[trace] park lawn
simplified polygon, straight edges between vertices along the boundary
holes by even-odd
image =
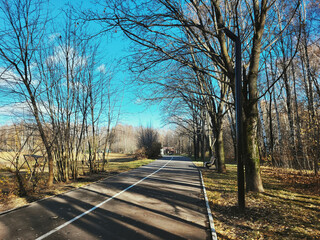
[[[301,172],[294,170],[289,170],[267,167],[261,167],[265,193],[246,193],[246,209],[244,213],[240,213],[237,208],[237,196],[236,165],[227,165],[227,174],[220,174],[213,170],[202,170],[204,180],[218,238],[219,239],[320,239],[320,178],[315,176],[310,172]],[[201,162],[196,165],[201,165]]]
[[[8,172],[8,168],[7,167],[0,169],[0,212],[6,211],[15,208],[23,206],[31,202],[52,196],[66,192],[86,185],[99,180],[106,178],[111,177],[117,174],[131,170],[150,163],[155,160],[145,159],[137,160],[131,155],[111,153],[109,157],[109,162],[105,168],[105,172],[101,172],[93,174],[87,175],[80,175],[77,180],[71,180],[67,183],[55,183],[50,189],[45,186],[39,186],[35,192],[28,192],[28,196],[22,198],[17,196],[15,192],[15,183],[12,174]]]

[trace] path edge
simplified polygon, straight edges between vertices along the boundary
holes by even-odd
[[[216,231],[214,226],[213,217],[209,204],[206,192],[205,186],[203,181],[202,172],[202,171],[198,169],[201,181],[203,191],[206,205],[207,212],[209,220],[209,225],[211,232],[212,240],[217,240],[217,236]]]
[[[39,199],[31,202],[29,202],[24,205],[6,210],[1,212],[0,210],[0,216],[16,211],[21,209],[26,208],[33,204],[39,203],[39,202],[64,195],[73,191],[75,191],[81,189],[85,189],[91,185],[105,181],[118,176],[122,174],[127,173],[136,169],[138,169],[139,168],[134,168],[127,171],[121,172],[117,174],[109,176],[106,177],[96,181],[88,183],[82,186],[76,187],[67,191],[56,194]],[[147,166],[148,164],[147,165],[143,165],[139,167]]]

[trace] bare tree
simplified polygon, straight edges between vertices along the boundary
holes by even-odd
[[[115,1],[107,6],[112,9],[113,13],[102,15],[91,13],[87,14],[89,20],[95,20],[108,23],[107,27],[118,26],[128,38],[139,44],[138,50],[141,54],[135,60],[147,70],[164,61],[176,61],[185,66],[189,66],[222,82],[216,75],[216,68],[227,76],[227,81],[234,94],[234,63],[232,59],[232,51],[227,50],[232,46],[224,34],[224,27],[228,27],[241,37],[243,48],[243,68],[244,84],[243,89],[244,111],[244,119],[246,178],[247,190],[258,191],[264,191],[260,175],[260,164],[258,151],[257,138],[258,109],[257,104],[259,97],[257,85],[260,65],[260,53],[277,40],[277,36],[271,34],[276,27],[272,21],[277,18],[273,7],[276,1],[261,0],[250,3],[243,1],[189,1],[182,3],[178,1],[160,1],[138,3],[133,1],[131,6]],[[197,52],[203,54],[208,59],[210,64],[202,66],[195,65],[190,56],[190,46]],[[289,8],[297,9],[298,3],[294,2]],[[293,11],[287,20],[286,24],[292,20]]]
[[[5,65],[6,71],[15,76],[15,88],[13,92],[18,93],[23,102],[27,104],[33,116],[42,140],[45,147],[49,165],[49,173],[48,184],[50,187],[53,183],[53,158],[51,144],[47,134],[45,130],[44,121],[41,117],[38,99],[39,92],[38,91],[39,82],[35,77],[33,65],[37,56],[39,50],[39,46],[41,42],[46,29],[47,19],[46,15],[43,9],[45,6],[45,2],[41,0],[16,0],[14,1],[1,1],[0,9],[3,16],[1,20],[1,28],[0,53],[1,63]]]

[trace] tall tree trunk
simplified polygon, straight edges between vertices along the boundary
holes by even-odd
[[[266,158],[267,150],[267,142],[266,131],[265,126],[266,126],[264,118],[264,112],[261,106],[260,101],[258,104],[258,108],[259,114],[258,112],[259,117],[258,122],[258,142],[260,146],[259,149],[259,153],[260,159],[265,158]]]
[[[282,162],[283,164],[282,157],[282,152],[281,150],[283,146],[282,136],[281,129],[280,116],[278,108],[277,100],[276,95],[276,90],[275,87],[273,92],[274,106],[276,115],[277,123],[277,136],[278,134],[277,141],[277,150],[280,154],[280,161],[278,161],[278,166],[281,166]]]
[[[263,35],[267,12],[267,0],[262,0],[259,5],[259,1],[254,1],[253,7],[254,11],[254,28],[253,43],[250,60],[249,70],[247,76],[244,76],[244,87],[248,89],[248,93],[243,96],[244,110],[244,122],[243,131],[245,142],[243,149],[245,164],[246,186],[246,191],[263,192],[264,190],[260,173],[260,162],[257,139],[258,108],[257,102],[258,100],[258,92],[257,83],[260,59],[261,47],[261,43]],[[245,88],[244,91],[247,92]]]
[[[311,142],[308,144],[312,144],[310,151],[313,158],[313,168],[316,176],[318,173],[318,161],[319,149],[312,149],[317,147],[318,144],[315,144],[316,139],[319,139],[316,128],[314,128],[316,122],[315,121],[314,98],[314,93],[312,77],[308,48],[308,37],[306,17],[306,12],[304,12],[301,22],[302,33],[303,35],[302,47],[301,51],[304,58],[301,59],[303,68],[304,79],[306,94],[308,102],[309,124],[310,133],[311,137]],[[305,10],[307,1],[303,1],[304,8]]]
[[[197,130],[196,137],[196,148],[195,148],[196,150],[195,155],[195,159],[199,159],[200,157],[200,134]]]
[[[194,158],[196,162],[198,158],[197,149],[197,141],[196,132],[193,132],[193,143],[194,157]]]
[[[261,39],[260,40],[258,39],[253,43],[257,45],[253,47],[253,51],[252,55],[255,60],[252,59],[248,76],[248,91],[249,89],[248,99],[245,95],[244,102],[244,116],[243,129],[244,139],[243,153],[245,161],[246,190],[249,191],[262,192],[264,191],[260,174],[260,161],[258,148],[257,135],[258,111],[258,107],[257,103],[258,99],[258,93],[257,84],[258,70],[260,54],[261,40],[262,35],[256,37]]]
[[[268,113],[269,123],[269,136],[270,142],[269,149],[269,153],[271,157],[271,160],[272,166],[276,166],[276,163],[274,157],[274,140],[273,127],[272,110],[272,97],[270,92],[270,97]]]
[[[269,143],[268,154],[271,158],[271,160],[272,166],[276,166],[276,163],[274,157],[274,138],[273,127],[272,108],[272,104],[273,100],[272,95],[272,91],[274,91],[274,88],[270,89],[270,82],[268,74],[267,67],[266,68],[266,72],[267,86],[269,95],[269,99],[268,106],[266,106],[267,116],[269,126]]]
[[[224,145],[223,136],[222,123],[220,123],[219,126],[217,126],[216,140],[215,145],[216,159],[218,167],[218,169],[217,169],[219,173],[226,173],[225,158]]]
[[[37,126],[40,134],[40,136],[44,145],[45,146],[48,159],[49,175],[47,183],[48,186],[52,186],[53,184],[54,175],[53,174],[53,158],[51,149],[51,145],[50,145],[44,130],[39,116],[39,112],[37,104],[34,96],[29,84],[28,80],[24,80],[24,83],[27,89],[28,93],[29,94],[32,107],[33,114],[36,121]]]
[[[243,127],[244,137],[245,141],[243,154],[245,161],[245,165],[246,187],[247,191],[263,192],[264,191],[260,174],[260,163],[258,147],[257,138],[257,129],[258,113],[256,104],[251,104],[253,105],[247,108],[246,120],[244,122],[244,129]]]
[[[294,98],[295,116],[296,121],[295,125],[297,138],[298,143],[297,144],[297,153],[299,160],[303,165],[303,168],[306,168],[305,157],[301,135],[301,122],[299,114],[299,110],[297,96],[296,82],[295,67],[292,63],[291,65],[293,80],[293,84],[294,90],[293,88]]]
[[[288,76],[286,72],[286,70],[284,70],[284,82],[286,93],[286,99],[287,115],[289,123],[289,140],[291,152],[293,159],[292,167],[299,169],[301,166],[297,158],[297,153],[295,145],[295,141],[294,126],[293,112],[291,92],[291,88],[289,82]]]
[[[205,160],[205,148],[206,148],[205,144],[206,146],[205,141],[205,115],[203,112],[202,116],[201,123],[202,126],[200,127],[202,128],[201,133],[201,158],[204,163]]]
[[[291,154],[293,158],[293,162],[288,165],[291,167],[293,167],[297,169],[301,168],[301,164],[298,160],[296,148],[294,121],[294,114],[292,100],[292,92],[290,84],[289,74],[288,74],[286,65],[287,63],[287,57],[286,47],[282,37],[280,41],[281,45],[282,59],[282,63],[283,77],[286,94],[286,99],[287,115],[289,123],[289,144],[290,144],[289,148],[291,152]]]

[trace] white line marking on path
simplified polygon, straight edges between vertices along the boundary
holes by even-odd
[[[199,170],[201,181],[203,188],[204,195],[207,211],[209,219],[209,226],[210,224],[211,232],[212,240],[217,240],[217,236],[216,231],[214,227],[213,217],[211,211],[208,200],[206,192],[205,186],[203,181],[202,172]]]
[[[164,165],[160,168],[154,172],[145,177],[118,193],[109,198],[95,206],[70,220],[61,225],[57,227],[45,234],[35,239],[37,240],[41,240],[56,232],[75,221],[93,211],[101,206],[106,203],[115,198],[121,194],[125,192],[146,179],[155,174],[165,167],[166,167],[168,163],[170,163],[173,158],[172,156],[171,159]]]

